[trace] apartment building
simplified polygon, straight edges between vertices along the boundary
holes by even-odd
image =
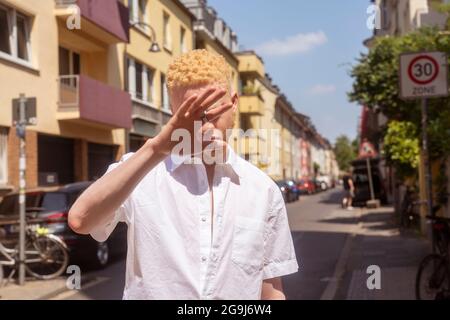
[[[131,98],[124,90],[120,67],[123,61],[117,49],[119,45],[129,41],[129,16],[127,7],[121,1],[67,0],[40,0],[38,6],[34,1],[18,0],[0,0],[0,95],[0,176],[0,188],[6,191],[18,186],[18,140],[12,122],[11,100],[22,94],[36,98],[37,124],[27,128],[26,141],[27,170],[26,175],[28,187],[93,179],[104,173],[107,165],[116,159],[125,149],[125,129],[131,128]]]

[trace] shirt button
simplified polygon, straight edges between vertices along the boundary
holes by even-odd
[[[204,256],[201,258],[202,262],[204,262],[208,259]]]
[[[202,217],[201,220],[202,222],[206,222],[206,217]]]

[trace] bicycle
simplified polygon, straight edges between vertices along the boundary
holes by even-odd
[[[48,233],[48,229],[41,227],[35,219],[32,224],[27,226],[26,231],[25,258],[25,269],[27,274],[39,280],[49,280],[58,277],[64,273],[67,267],[69,260],[68,250],[66,244],[58,237]],[[18,269],[20,264],[19,257],[19,250],[17,245],[16,248],[7,248],[0,242],[0,288],[3,284],[4,280],[4,266],[8,267],[12,269],[6,280],[6,283],[10,281]]]
[[[426,216],[432,224],[433,244],[437,253],[430,254],[424,258],[420,264],[416,278],[416,300],[450,300],[450,256],[449,252],[450,248],[450,226],[449,228],[450,219],[446,218],[431,216]],[[433,210],[433,212],[437,212],[440,208],[440,206],[436,206]]]

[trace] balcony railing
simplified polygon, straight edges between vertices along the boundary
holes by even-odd
[[[129,9],[118,0],[55,0],[57,10],[58,9],[64,9],[74,5],[78,6],[80,11],[81,17],[87,20],[87,23],[83,26],[82,22],[82,30],[88,33],[94,33],[94,36],[101,38],[107,43],[122,42],[129,42]],[[95,27],[100,28],[110,36],[105,36],[102,32],[98,32]],[[69,13],[65,13],[62,15],[70,15]],[[89,24],[96,26],[92,28]],[[113,39],[108,39],[112,36]]]
[[[83,75],[65,75],[58,78],[59,86],[59,120],[80,120],[105,125],[114,128],[131,128],[131,99],[128,93]]]

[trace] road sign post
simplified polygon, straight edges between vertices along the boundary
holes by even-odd
[[[19,225],[20,229],[19,238],[19,276],[18,280],[20,286],[25,284],[25,257],[26,211],[26,191],[25,193],[26,185],[26,126],[36,124],[36,98],[26,98],[24,94],[20,94],[19,99],[13,99],[12,104],[13,123],[16,127],[16,133],[20,140],[19,144]]]
[[[429,155],[427,128],[428,120],[428,113],[427,98],[445,97],[448,96],[448,62],[446,54],[442,52],[421,52],[417,53],[409,53],[400,55],[400,97],[405,100],[410,99],[421,99],[421,119],[423,160],[425,171],[425,184],[427,201],[427,214],[433,217],[432,180],[431,165]]]

